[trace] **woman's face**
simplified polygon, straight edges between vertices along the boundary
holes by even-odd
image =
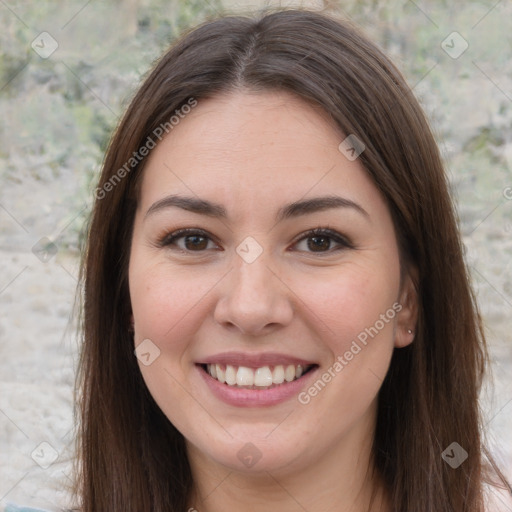
[[[140,370],[155,402],[186,439],[189,454],[241,471],[294,471],[351,449],[355,459],[370,446],[374,430],[377,394],[388,368],[393,348],[411,343],[414,314],[411,280],[407,277],[400,289],[399,253],[390,212],[350,146],[338,148],[346,136],[336,130],[325,113],[284,92],[251,93],[236,92],[200,101],[151,152],[145,169],[133,233],[129,270],[130,292]]]

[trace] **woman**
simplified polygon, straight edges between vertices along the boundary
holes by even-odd
[[[484,510],[484,484],[489,478],[477,399],[487,357],[484,336],[464,261],[461,242],[438,149],[419,105],[394,64],[353,27],[317,13],[289,9],[258,18],[228,17],[204,24],[182,37],[157,64],[131,103],[111,143],[98,186],[84,263],[83,349],[79,377],[81,423],[77,488],[81,511],[161,511],[302,510],[480,512]]]

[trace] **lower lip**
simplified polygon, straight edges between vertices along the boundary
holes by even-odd
[[[286,382],[272,388],[266,389],[249,389],[239,388],[222,383],[210,376],[201,366],[197,365],[198,370],[207,385],[215,396],[227,404],[239,407],[265,407],[275,405],[284,402],[297,395],[305,385],[316,372],[318,367],[312,369],[298,379],[291,382]]]

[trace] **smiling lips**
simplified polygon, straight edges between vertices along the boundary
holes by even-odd
[[[316,365],[308,361],[280,354],[248,354],[230,352],[213,356],[200,364],[203,370],[219,383],[224,384],[235,389],[238,388],[260,390],[270,389],[297,380]]]
[[[256,354],[236,352],[229,352],[208,357],[196,363],[199,373],[207,387],[215,397],[231,406],[240,407],[270,407],[294,398],[306,384],[306,379],[311,380],[317,372],[319,365],[314,362],[282,354],[272,353]]]
[[[248,389],[269,388],[275,385],[279,385],[285,382],[291,382],[299,378],[310,369],[313,365],[304,366],[300,364],[295,365],[291,364],[287,365],[264,366],[256,368],[252,368],[245,366],[239,366],[216,364],[206,364],[206,371],[215,379],[230,386],[241,387]]]

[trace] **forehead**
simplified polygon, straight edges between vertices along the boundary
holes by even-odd
[[[202,197],[213,196],[226,203],[261,206],[277,201],[296,200],[310,193],[330,193],[337,191],[358,196],[359,200],[375,202],[379,194],[358,159],[350,160],[338,149],[345,136],[323,109],[306,102],[291,93],[276,91],[252,93],[238,91],[200,100],[195,108],[181,118],[179,122],[152,151],[144,171],[140,206],[147,209],[151,203],[170,193],[182,192]]]

